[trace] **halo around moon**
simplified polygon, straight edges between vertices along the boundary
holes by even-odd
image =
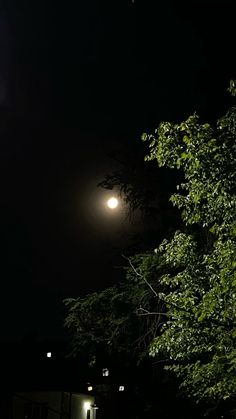
[[[112,197],[107,200],[107,204],[108,208],[113,209],[117,208],[117,207],[119,203],[117,199],[118,198]]]

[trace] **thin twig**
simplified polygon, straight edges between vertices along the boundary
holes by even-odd
[[[127,257],[123,255],[123,257],[127,260],[128,260],[129,263],[131,267],[137,276],[141,277],[151,290],[154,293],[155,297],[158,297],[158,294],[157,293],[152,286],[146,279],[146,278],[141,275],[134,266],[131,261],[130,258]]]
[[[136,311],[136,313],[140,316],[157,315],[161,316],[161,315],[169,317],[177,318],[179,319],[178,317],[168,314],[170,313],[156,312],[151,312],[141,307],[139,307]],[[139,311],[142,311],[142,313],[139,313]]]

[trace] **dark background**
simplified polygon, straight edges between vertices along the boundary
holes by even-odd
[[[1,340],[18,339],[29,336],[57,338],[63,336],[63,298],[101,289],[122,277],[118,267],[123,263],[121,255],[132,242],[132,235],[146,229],[137,215],[132,221],[126,215],[126,207],[112,214],[105,209],[104,202],[109,193],[96,187],[106,174],[118,166],[110,156],[125,150],[133,155],[134,160],[140,152],[140,136],[144,130],[150,131],[163,120],[181,121],[196,110],[203,120],[213,121],[227,109],[230,101],[226,92],[230,78],[235,78],[235,24],[234,1],[164,1],[160,2],[138,1],[80,1],[58,2],[30,0],[16,3],[9,1],[0,5],[0,131],[1,203],[0,241],[1,307]],[[157,186],[168,195],[169,182],[164,173],[157,170]],[[160,238],[164,229],[162,221],[166,215],[159,210]]]

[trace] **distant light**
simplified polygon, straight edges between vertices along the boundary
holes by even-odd
[[[46,356],[48,357],[46,358],[51,358],[52,357],[52,353],[51,352],[47,352]]]
[[[87,401],[88,402],[84,402],[84,408],[85,410],[89,410],[91,407],[91,403]]]
[[[124,391],[125,387],[124,389],[124,386],[119,386],[119,391]]]
[[[117,208],[119,202],[118,202],[117,198],[113,197],[112,196],[109,200],[108,198],[107,205],[110,209],[114,209]]]
[[[109,376],[109,370],[107,368],[103,368],[102,371],[102,376]]]
[[[92,389],[94,388],[90,385],[91,386],[88,386],[87,390],[90,391],[94,390]]]

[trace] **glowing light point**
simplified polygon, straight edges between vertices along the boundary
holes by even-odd
[[[109,370],[107,368],[103,368],[102,371],[102,376],[109,376]]]
[[[107,205],[110,209],[114,209],[118,206],[118,202],[117,198],[113,197],[112,196],[109,200],[108,198]]]
[[[52,353],[51,352],[47,352],[46,356],[48,357],[46,358],[51,358],[52,357]]]
[[[84,402],[84,408],[86,411],[90,409],[91,407],[91,406],[90,402],[86,402],[88,401]]]

